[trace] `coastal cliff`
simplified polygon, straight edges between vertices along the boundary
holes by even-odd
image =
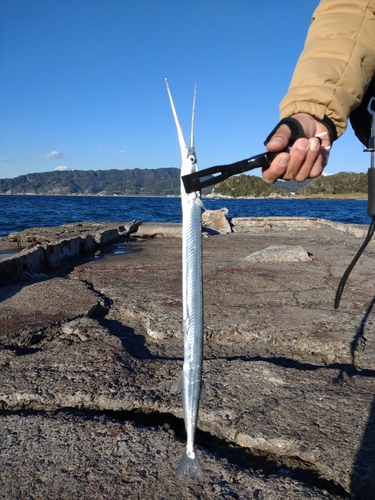
[[[115,169],[79,171],[80,170],[33,173],[12,178],[0,179],[0,194],[11,195],[81,195],[124,196],[180,196],[180,168],[140,169],[120,170]],[[359,173],[342,172],[337,174],[303,182],[291,182],[278,181],[273,185],[266,184],[260,177],[242,174],[228,179],[213,187],[209,187],[202,190],[203,194],[218,197],[287,197],[291,195],[306,197],[334,197],[365,198],[367,194],[367,174]]]

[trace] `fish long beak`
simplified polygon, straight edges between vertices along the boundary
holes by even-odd
[[[190,146],[190,150],[194,151],[195,150],[194,139],[194,128],[195,114],[196,94],[196,83],[194,87],[194,92],[192,110],[191,127]]]
[[[187,153],[188,149],[186,143],[178,117],[169,86],[168,80],[169,79],[165,78],[166,85],[169,97],[172,110],[177,130],[179,143],[181,152],[182,162],[187,157]],[[193,134],[193,130],[192,128],[192,132]]]

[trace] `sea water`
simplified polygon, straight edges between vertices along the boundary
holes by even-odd
[[[128,222],[134,219],[144,222],[181,222],[181,206],[179,197],[135,197],[113,196],[62,196],[4,195],[0,198],[0,236],[5,236],[11,232],[17,232],[32,227],[57,226],[68,223],[79,222]],[[204,198],[203,201],[206,209],[216,210],[224,207],[228,209],[228,217],[254,217],[281,216],[316,217],[344,223],[359,224],[369,224],[370,218],[367,214],[367,200],[318,200],[289,198],[285,199],[222,199]]]

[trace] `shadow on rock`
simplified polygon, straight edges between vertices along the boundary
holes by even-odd
[[[351,343],[351,351],[352,363],[347,365],[343,365],[338,376],[335,380],[335,383],[342,383],[346,376],[352,377],[353,376],[359,376],[357,375],[375,377],[375,371],[367,369],[361,369],[359,370],[356,366],[356,358],[359,351],[364,351],[366,347],[366,341],[365,332],[366,324],[368,320],[373,308],[375,304],[375,297],[374,297],[366,311],[356,332]]]
[[[375,496],[375,397],[371,406],[366,426],[353,466],[351,481],[351,490],[356,496],[354,497],[363,500],[373,500]],[[353,339],[351,345],[352,365],[348,365],[346,369],[342,368],[337,381],[343,380],[345,376],[365,375],[365,372],[371,372],[372,377],[374,370],[358,370],[356,367],[356,357],[359,350],[364,350],[366,346],[365,328],[371,312],[375,304],[375,297],[374,297],[365,313]]]
[[[215,356],[211,358],[205,357],[205,359],[223,359],[227,361],[235,361],[240,360],[246,362],[256,362],[260,361],[284,368],[289,368],[302,371],[314,371],[330,369],[335,370],[341,370],[338,376],[334,378],[333,383],[337,384],[341,383],[345,380],[345,376],[358,376],[362,377],[375,378],[375,370],[367,369],[363,369],[359,370],[351,364],[347,364],[333,363],[328,365],[324,364],[319,365],[295,360],[290,358],[279,356],[273,356],[267,357],[259,355],[252,356],[240,355],[235,356]]]
[[[158,359],[169,360],[180,360],[182,358],[162,356],[152,354],[146,344],[146,339],[144,335],[135,332],[133,328],[127,326],[116,320],[111,320],[104,317],[97,318],[97,319],[101,326],[107,329],[110,335],[114,335],[120,339],[123,347],[126,352],[136,359],[145,359],[154,360]]]
[[[351,488],[358,498],[365,500],[373,500],[375,493],[375,398],[372,403],[370,413],[367,422],[366,428],[354,463],[351,481]],[[371,302],[359,326],[351,346],[353,365],[355,364],[355,358],[358,348],[364,349],[366,345],[365,329],[368,318],[375,304],[375,296]]]
[[[372,403],[370,412],[366,427],[353,467],[351,479],[351,491],[356,494],[356,498],[363,500],[373,500],[375,493],[375,398]]]
[[[364,350],[366,345],[365,328],[367,322],[370,314],[374,306],[375,302],[375,296],[371,302],[367,310],[355,335],[351,344],[351,348],[352,362],[355,366],[355,360],[358,349]]]

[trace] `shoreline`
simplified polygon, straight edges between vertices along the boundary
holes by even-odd
[[[0,285],[11,283],[29,276],[37,275],[48,269],[58,267],[64,260],[82,257],[91,257],[110,245],[128,241],[130,237],[142,239],[167,238],[181,238],[181,223],[165,222],[141,222],[137,220],[126,222],[79,222],[64,224],[57,226],[34,227],[0,237]],[[287,231],[313,229],[326,227],[335,232],[349,234],[357,238],[364,238],[367,232],[367,226],[362,224],[346,224],[317,217],[239,217],[227,218],[225,214],[216,210],[217,218],[208,218],[202,227],[203,236],[209,237],[220,234],[264,234],[270,231]]]
[[[349,194],[326,195],[320,194],[306,196],[295,194],[296,195],[282,196],[272,194],[268,196],[248,196],[234,197],[223,195],[214,195],[208,194],[202,196],[202,199],[209,199],[248,200],[268,199],[273,200],[289,200],[296,199],[301,200],[305,199],[314,200],[367,200],[367,196],[362,193],[353,193]],[[25,197],[29,197],[33,196],[38,197],[98,197],[102,198],[106,197],[111,198],[180,198],[180,195],[131,194],[73,194],[58,194],[48,193],[44,194],[30,193],[0,193],[0,196],[9,197]]]

